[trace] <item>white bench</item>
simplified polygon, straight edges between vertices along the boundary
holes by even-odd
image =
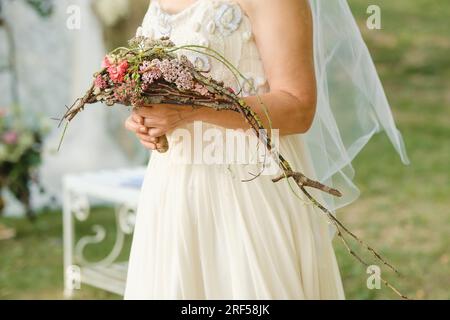
[[[64,294],[66,298],[70,298],[75,290],[80,288],[81,283],[88,284],[123,296],[125,286],[127,267],[127,261],[116,261],[122,249],[125,237],[133,232],[135,217],[140,188],[145,172],[145,168],[141,168],[103,171],[88,173],[67,175],[63,177],[63,231],[64,253]],[[87,245],[101,242],[105,238],[106,232],[102,226],[96,224],[92,228],[95,235],[85,236],[75,243],[75,232],[74,219],[85,221],[90,215],[90,204],[93,200],[115,205],[116,236],[114,246],[105,258],[98,262],[89,262],[83,255],[83,250]]]

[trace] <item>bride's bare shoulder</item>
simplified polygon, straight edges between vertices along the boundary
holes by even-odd
[[[301,11],[304,13],[309,11],[309,0],[282,0],[284,1],[276,0],[233,0],[238,3],[242,8],[249,16],[253,16],[258,15],[258,12],[265,11],[265,12],[276,11],[290,10],[297,11]]]

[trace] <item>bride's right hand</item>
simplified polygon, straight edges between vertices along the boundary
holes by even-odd
[[[134,112],[125,120],[125,128],[131,132],[135,133],[141,144],[145,147],[150,150],[156,150],[157,148],[158,138],[152,137],[148,135],[148,128],[144,126],[144,118],[136,113]]]

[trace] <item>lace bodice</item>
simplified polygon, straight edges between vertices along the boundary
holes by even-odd
[[[174,14],[170,14],[164,11],[159,4],[158,0],[152,0],[141,26],[136,33],[152,38],[159,38],[166,35],[177,45],[193,44],[206,46],[217,51],[232,63],[253,85],[259,93],[267,91],[268,87],[264,72],[263,66],[252,32],[250,20],[238,3],[231,0],[198,0],[180,12]],[[218,80],[224,81],[226,85],[236,89],[239,87],[233,75],[224,65],[212,58],[200,53],[184,51],[182,53],[188,57],[196,66],[204,70],[209,69],[211,76]],[[243,95],[251,95],[251,85],[242,80]]]

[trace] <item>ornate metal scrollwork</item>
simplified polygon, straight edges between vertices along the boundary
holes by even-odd
[[[136,211],[134,207],[133,208],[125,205],[121,206],[117,209],[118,224],[120,228],[120,230],[126,234],[130,234],[133,232],[135,224],[136,216]]]
[[[115,208],[116,232],[116,237],[114,245],[109,254],[103,259],[97,262],[91,262],[86,259],[83,253],[85,249],[88,245],[97,244],[103,241],[106,236],[106,229],[99,225],[94,225],[92,228],[94,235],[85,236],[80,239],[75,246],[74,250],[76,261],[85,266],[105,266],[110,265],[116,261],[123,248],[125,237],[133,232],[136,212],[135,208],[127,205],[121,205]],[[80,210],[82,207],[83,209],[90,208],[85,206],[85,202],[82,201],[78,204],[83,204],[76,207],[79,211],[73,211],[75,215],[78,213],[78,220],[82,221],[86,220],[89,215],[89,211]],[[85,219],[81,220],[80,217]]]
[[[85,221],[88,219],[90,212],[90,206],[88,197],[85,195],[77,194],[73,194],[71,197],[70,205],[70,209],[74,216],[78,221]]]

